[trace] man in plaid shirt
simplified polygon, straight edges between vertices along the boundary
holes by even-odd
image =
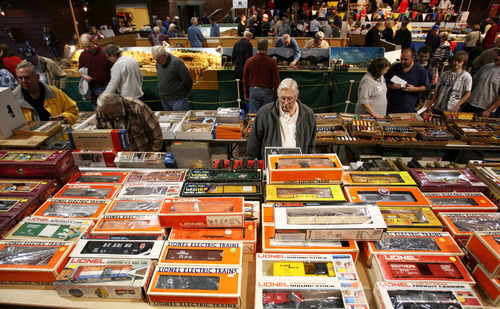
[[[99,96],[97,103],[97,112],[96,116],[98,129],[126,129],[128,135],[130,146],[129,151],[153,152],[161,151],[163,143],[161,128],[158,121],[153,112],[147,105],[138,99],[119,95],[109,92],[105,92]]]

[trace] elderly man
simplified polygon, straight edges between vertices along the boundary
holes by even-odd
[[[36,68],[40,76],[40,81],[52,86],[56,87],[62,90],[64,90],[67,84],[67,75],[65,71],[58,65],[54,61],[49,58],[43,57],[38,55],[36,51],[33,48],[29,47],[23,50],[23,54],[27,60]]]
[[[110,71],[112,64],[107,58],[102,47],[94,43],[89,34],[83,34],[81,37],[81,43],[84,50],[80,55],[79,60],[79,71],[84,67],[88,69],[88,73],[84,74],[80,72],[82,79],[89,83],[90,92],[93,106],[95,110],[97,106],[96,104],[98,96],[103,92],[104,92],[110,79]]]
[[[135,151],[147,152],[154,151],[160,151],[163,145],[162,132],[157,118],[149,107],[140,100],[115,94],[110,92],[105,92],[99,96],[97,103],[98,107],[96,115],[97,129],[126,129],[128,136],[130,146],[129,151]]]
[[[301,52],[299,47],[298,44],[295,39],[290,36],[289,34],[286,34],[276,40],[275,44],[275,48],[288,48],[292,49],[294,54],[293,59],[294,60],[290,63],[290,67],[294,67],[296,63],[297,63],[301,56]]]
[[[114,93],[117,89],[121,95],[127,96],[140,99],[143,97],[144,93],[142,90],[143,76],[140,67],[139,62],[133,58],[128,56],[123,56],[119,47],[110,44],[104,48],[104,52],[109,60],[114,63],[113,67],[111,69],[111,79],[105,91]]]
[[[163,107],[165,111],[185,111],[189,110],[187,99],[187,97],[193,85],[193,81],[191,76],[184,63],[180,59],[165,51],[164,46],[154,46],[152,49],[152,55],[156,62],[156,67],[158,79],[158,88]]]
[[[246,63],[244,69],[243,79],[245,98],[249,102],[248,107],[248,112],[254,114],[264,105],[274,101],[274,94],[279,85],[280,78],[276,61],[271,58],[267,55],[268,46],[269,42],[264,38],[258,39],[257,48],[257,54],[249,59]]]
[[[198,18],[196,17],[192,17],[191,20],[191,24],[192,24],[188,29],[188,38],[190,42],[191,47],[203,47],[204,36],[203,35],[200,30],[198,26]]]
[[[63,117],[65,122],[69,124],[74,124],[78,118],[78,108],[75,102],[66,95],[65,93],[53,86],[48,85],[39,81],[39,74],[36,68],[28,61],[24,60],[17,66],[16,70],[17,78],[19,82],[19,86],[12,92],[20,103],[23,113],[27,121],[48,121],[54,119],[50,117]]]
[[[160,28],[156,26],[155,28],[154,26],[154,33],[150,34],[149,34],[148,38],[152,46],[158,45],[162,45],[164,41],[168,41],[168,36],[160,32]]]
[[[157,24],[156,27],[160,28],[160,33],[164,34],[165,36],[168,30],[168,28],[164,26],[162,20],[157,20]],[[154,32],[154,27],[153,30]]]
[[[329,45],[327,41],[323,40],[324,36],[323,32],[322,31],[318,31],[314,36],[314,38],[307,41],[306,42],[304,46],[304,48],[329,48]]]
[[[298,100],[299,92],[297,83],[292,78],[286,78],[280,84],[278,88],[278,100],[267,104],[260,109],[256,116],[247,145],[247,157],[254,159],[264,159],[265,155],[265,147],[273,146],[276,147],[300,147],[302,153],[310,154],[315,152],[316,132],[316,121],[314,113],[309,107]]]

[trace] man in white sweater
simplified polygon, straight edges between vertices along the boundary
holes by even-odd
[[[138,61],[131,57],[121,55],[121,50],[116,45],[109,45],[104,48],[104,52],[109,61],[113,62],[113,65],[111,69],[111,79],[105,91],[114,93],[117,89],[121,95],[139,99],[141,99],[144,94],[142,90],[143,76]]]

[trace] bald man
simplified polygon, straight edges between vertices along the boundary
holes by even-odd
[[[290,67],[294,67],[301,56],[301,52],[298,44],[295,39],[290,36],[289,34],[286,34],[276,40],[275,44],[275,48],[288,48],[292,49],[294,53],[294,57],[292,62],[290,63]]]

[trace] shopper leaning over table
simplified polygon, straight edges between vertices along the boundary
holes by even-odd
[[[105,92],[99,96],[97,103],[98,107],[96,113],[97,129],[126,129],[130,146],[129,151],[153,152],[160,151],[163,145],[162,131],[157,118],[149,107],[139,99],[124,96],[109,92]]]
[[[369,114],[375,118],[385,118],[387,107],[387,100],[386,96],[387,90],[385,80],[383,75],[388,71],[390,64],[388,60],[382,56],[373,60],[370,64],[366,73],[361,80],[358,89],[358,100],[355,111],[356,114]]]
[[[135,59],[131,57],[122,55],[122,52],[118,46],[110,44],[103,49],[109,61],[114,63],[111,69],[111,79],[105,91],[114,93],[117,89],[121,95],[128,96],[135,98],[142,99],[144,92],[142,91],[143,77],[140,67],[139,62]]]
[[[298,99],[299,95],[299,90],[296,81],[290,78],[286,78],[280,84],[278,88],[278,100],[267,104],[260,108],[255,118],[247,145],[247,156],[252,159],[264,159],[265,153],[265,147],[273,146],[278,147],[300,147],[301,151],[308,154],[315,153],[316,133],[316,121],[314,113],[312,109]]]

